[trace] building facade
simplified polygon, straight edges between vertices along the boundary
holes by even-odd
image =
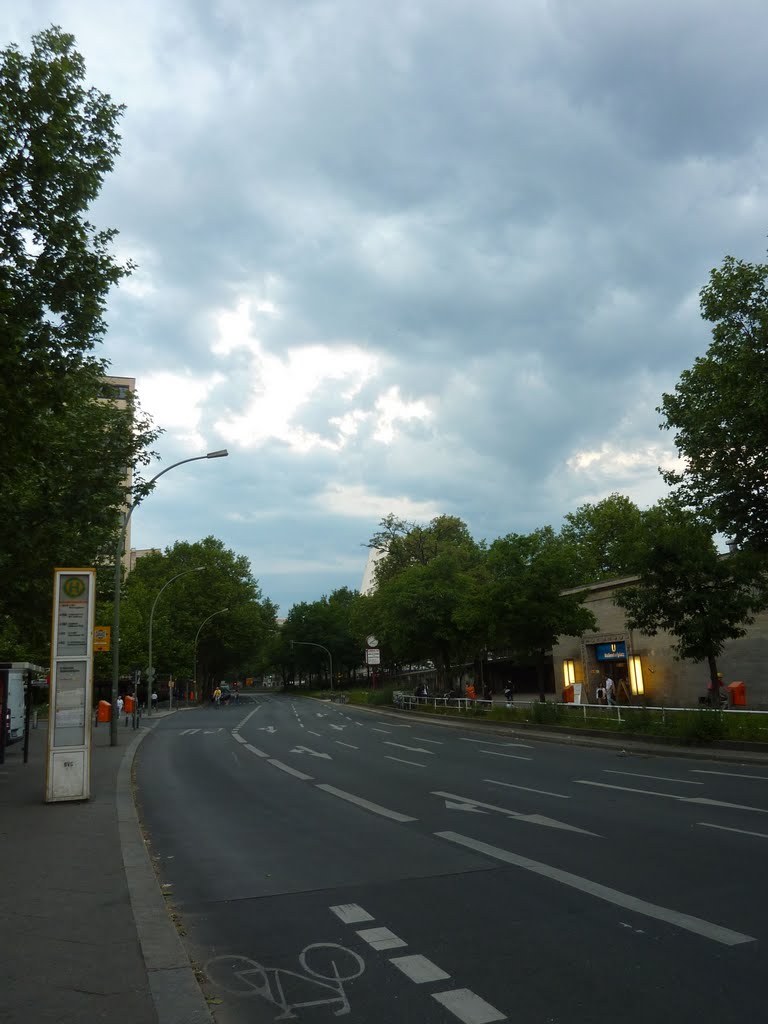
[[[595,703],[597,686],[609,673],[615,682],[619,702],[672,707],[696,707],[707,694],[709,671],[708,664],[677,660],[673,648],[676,639],[664,631],[652,637],[627,627],[624,610],[615,603],[615,597],[621,589],[638,584],[638,577],[628,577],[575,589],[566,593],[584,592],[583,604],[594,613],[598,629],[578,637],[562,637],[553,649],[556,686],[559,695],[567,684],[579,687],[583,702]],[[724,685],[737,681],[745,683],[748,709],[768,711],[768,676],[766,669],[768,654],[768,612],[761,612],[741,639],[726,642],[722,655],[718,659],[718,670],[722,672]]]

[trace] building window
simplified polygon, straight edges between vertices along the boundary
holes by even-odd
[[[563,666],[563,673],[564,687],[573,686],[575,683],[575,663],[574,659],[564,659]]]
[[[638,696],[644,695],[644,687],[643,674],[641,660],[640,656],[631,656],[629,659],[629,670],[631,693]]]

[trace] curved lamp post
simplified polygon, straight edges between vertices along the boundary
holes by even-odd
[[[296,641],[290,640],[292,648],[294,644],[317,647],[325,651],[328,656],[329,660],[330,684],[331,691],[334,690],[332,656],[328,648],[318,643]]]
[[[151,694],[154,684],[154,674],[152,654],[153,652],[153,622],[155,610],[159,599],[166,588],[173,582],[181,577],[194,572],[203,571],[206,567],[200,566],[177,573],[164,584],[156,595],[151,609],[149,623],[148,648],[148,687],[149,691],[148,712],[151,716],[152,705]]]
[[[196,634],[194,642],[193,669],[193,681],[196,689],[196,676],[197,654],[197,648],[199,636],[203,626],[215,616],[229,611],[229,607],[226,607],[214,612],[201,622]]]
[[[121,569],[127,529],[132,513],[141,500],[140,496],[134,499],[124,516],[123,523],[116,543],[113,606],[112,647],[112,673],[111,696],[112,712],[110,730],[110,745],[116,747],[118,739],[118,725],[115,711],[119,689],[119,647],[120,605],[122,574]],[[228,451],[224,449],[199,456],[181,460],[167,467],[155,475],[146,486],[150,486],[163,475],[178,466],[191,462],[228,456]]]

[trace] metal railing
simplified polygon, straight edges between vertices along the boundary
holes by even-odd
[[[457,697],[417,696],[398,691],[394,691],[393,696],[394,705],[408,711],[416,707],[428,706],[438,709],[457,711],[464,711],[471,710],[483,712],[490,711],[494,706],[494,701],[483,699],[472,699],[465,697]]]

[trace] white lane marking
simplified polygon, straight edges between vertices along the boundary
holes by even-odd
[[[435,745],[444,745],[444,741],[437,741],[430,739],[414,736],[414,740],[418,742],[427,743]]]
[[[680,928],[728,946],[737,945],[757,940],[752,937],[695,917],[653,904],[561,869],[530,859],[453,832],[435,832],[438,837],[505,863],[510,864],[581,891],[605,901],[651,918],[666,922]]]
[[[310,748],[303,746],[299,746],[292,748],[291,753],[298,753],[300,754],[305,753],[319,758],[331,760],[332,759],[331,755],[323,752],[318,752]]]
[[[257,704],[257,705],[244,719],[240,721],[236,727],[238,731],[260,710],[262,706],[261,704]]]
[[[416,821],[417,819],[386,808],[363,798],[339,789],[329,784],[317,784],[317,788],[361,807],[388,818],[403,823]]]
[[[424,768],[426,765],[396,757],[389,755],[385,755],[386,759],[389,759],[401,763],[405,764]]]
[[[570,795],[566,795],[519,785],[507,783],[499,780],[485,779],[482,781],[495,785],[521,790],[563,799],[570,799]]]
[[[375,727],[372,727],[372,731],[374,731],[388,735],[392,733],[388,730]]]
[[[667,781],[675,783],[694,785],[703,785],[703,783],[698,781],[678,779],[678,778],[663,777],[647,774],[638,773],[615,770],[607,769],[602,770],[607,773],[644,778],[660,781]]]
[[[308,729],[307,732],[314,736],[322,738],[322,733],[312,730]]]
[[[456,989],[440,993],[432,993],[433,998],[451,1012],[464,1024],[492,1024],[492,1022],[507,1020],[507,1016],[499,1011],[468,989]]]
[[[185,729],[179,733],[180,736],[191,735],[201,731],[199,728],[194,728],[192,729]]]
[[[711,828],[744,834],[746,835],[768,839],[768,834],[745,830],[704,822],[697,822],[696,824],[703,827]]]
[[[360,748],[356,746],[355,745],[338,740],[334,741],[339,745],[352,749],[358,750]]]
[[[270,725],[268,726],[259,728],[259,731],[266,731],[271,734],[276,732],[276,728],[274,726]]]
[[[330,907],[330,910],[345,924],[363,923],[375,920],[370,914],[357,904],[345,904]]]
[[[517,742],[499,742],[489,741],[485,739],[462,737],[460,737],[460,740],[466,742],[483,743],[489,746],[516,747],[520,747],[528,749],[533,749],[533,745],[529,744]]]
[[[254,754],[260,757],[264,758],[268,758],[270,755],[267,753],[262,751],[249,743],[246,742],[244,747]]]
[[[442,791],[433,791],[432,794],[446,800],[463,802],[475,806],[498,812],[508,817],[533,824],[574,832],[595,837],[602,838],[597,834],[539,814],[526,814],[514,811],[481,801]]]
[[[204,730],[203,734],[206,735],[216,734],[221,732],[224,731],[222,727],[218,729],[210,730]],[[193,730],[195,732],[200,730]]]
[[[290,766],[278,760],[270,758],[268,763],[269,763],[283,771],[296,777],[303,780],[308,781],[313,779],[313,777],[297,770]]]
[[[478,751],[481,753],[504,757],[504,758],[531,761],[532,757],[521,755],[516,755],[508,754],[498,751],[482,749]]]
[[[768,777],[764,776],[758,776],[727,772],[708,770],[702,770],[692,769],[689,771],[701,774],[725,776],[736,778],[749,779],[763,781],[768,781]]]
[[[405,947],[407,944],[405,941],[396,936],[391,930],[385,927],[379,927],[367,929],[357,930],[357,935],[370,945],[373,949],[382,950]]]
[[[417,752],[434,756],[434,752],[424,749],[425,748],[414,747],[392,741],[384,741],[384,745],[389,745],[404,749],[413,752]]]
[[[412,955],[390,958],[390,962],[416,984],[422,984],[449,979],[450,975],[444,971],[427,958],[421,955]]]
[[[235,740],[243,744],[247,742],[246,739],[237,732],[233,732],[232,735]]]
[[[331,722],[330,727],[338,731],[342,731],[347,727],[344,725],[340,725],[332,723]]]
[[[582,784],[605,788],[661,797],[687,803],[721,807],[751,811],[757,813],[768,813],[768,809],[755,807],[750,805],[743,805],[730,802],[717,800],[705,797],[686,797],[678,795],[638,789],[585,780],[573,780],[578,784]]]

